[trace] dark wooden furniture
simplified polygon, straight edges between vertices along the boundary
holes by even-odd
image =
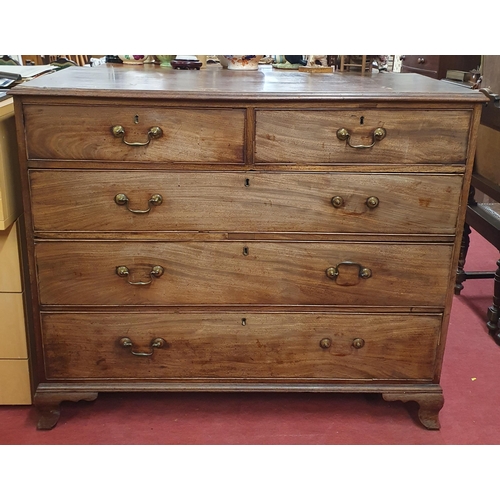
[[[487,327],[495,342],[500,345],[500,260],[496,263],[497,271],[465,271],[464,267],[469,246],[469,236],[472,228],[480,234],[500,251],[500,94],[500,56],[484,56],[482,82],[483,90],[489,99],[484,108],[478,133],[478,143],[466,216],[466,220],[456,279],[455,293],[459,294],[464,287],[463,283],[470,279],[494,278],[493,303],[487,313]]]
[[[245,73],[225,70],[169,71],[158,67],[100,66],[93,69],[70,68],[16,87],[13,91],[16,106],[33,314],[35,402],[41,413],[39,429],[56,426],[62,401],[93,400],[102,391],[299,391],[381,393],[385,400],[418,401],[420,422],[429,429],[439,429],[438,415],[444,400],[439,383],[464,218],[477,130],[484,95],[414,74],[309,74],[275,71],[268,67]]]
[[[400,58],[402,62],[401,73],[418,73],[432,78],[439,79],[446,78],[446,72],[450,70],[469,71],[478,68],[481,63],[481,55],[402,55]]]

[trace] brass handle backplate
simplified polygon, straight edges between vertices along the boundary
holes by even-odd
[[[379,204],[379,200],[378,198],[374,196],[369,196],[366,201],[366,205],[370,208],[376,208]]]
[[[379,127],[374,130],[373,135],[373,140],[372,144],[368,145],[355,145],[351,144],[350,140],[351,136],[349,132],[346,128],[342,128],[338,130],[336,134],[338,139],[342,141],[347,141],[347,143],[350,147],[359,149],[368,148],[372,148],[377,141],[381,141],[386,135],[386,131],[383,127]]]
[[[127,142],[125,139],[125,130],[123,126],[119,125],[114,125],[111,130],[113,135],[118,138],[121,137],[124,144],[131,146],[145,146],[149,144],[152,139],[160,138],[164,134],[161,128],[157,126],[154,126],[149,129],[147,136],[148,136],[148,140],[142,143],[140,142]]]
[[[370,278],[372,275],[372,270],[358,263],[348,262],[342,262],[336,266],[330,267],[326,269],[326,273],[327,277],[335,281],[338,285],[345,286],[350,286],[358,284],[359,278],[366,279]]]
[[[128,206],[129,201],[130,201],[126,194],[120,193],[115,196],[114,200],[117,205],[125,205],[127,209],[132,213],[137,214],[145,214],[150,212],[153,206],[158,206],[162,204],[163,199],[160,194],[156,194],[152,195],[148,201],[148,208],[144,210],[132,209]]]
[[[135,356],[152,356],[155,348],[162,348],[166,344],[165,340],[161,338],[157,338],[151,341],[150,346],[152,351],[148,352],[135,352],[133,349],[133,344],[130,338],[126,337],[122,337],[119,342],[122,347],[126,348],[130,348],[130,352]]]
[[[127,278],[127,282],[132,285],[148,285],[152,283],[154,277],[158,278],[164,273],[164,269],[161,265],[156,265],[151,269],[150,273],[149,273],[152,279],[149,281],[139,281],[135,282],[128,279],[130,273],[129,269],[125,266],[118,266],[116,269],[116,273],[118,276]]]

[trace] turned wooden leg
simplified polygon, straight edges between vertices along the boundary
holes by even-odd
[[[420,421],[427,429],[436,430],[440,430],[439,413],[444,403],[442,392],[423,393],[401,392],[403,393],[393,392],[381,394],[385,401],[394,401],[398,400],[403,402],[416,401],[419,405],[418,417]]]
[[[499,319],[500,303],[500,259],[497,262],[497,269],[495,273],[494,280],[494,286],[493,305],[489,308],[488,313],[488,319],[487,326],[491,335],[497,344],[500,345]]]
[[[470,243],[470,238],[471,230],[469,225],[465,223],[461,244],[459,257],[458,264],[456,274],[455,286],[454,291],[455,295],[459,295],[461,291],[464,287],[463,283],[467,278],[466,274],[464,270],[465,263]]]
[[[77,402],[83,400],[88,401],[92,401],[96,399],[99,393],[95,392],[45,392],[41,393],[37,392],[34,397],[34,403],[40,413],[40,417],[38,422],[37,429],[42,430],[51,430],[57,423],[60,416],[60,405],[62,401],[66,401]]]

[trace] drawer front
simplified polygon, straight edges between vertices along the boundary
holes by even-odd
[[[244,152],[245,111],[241,109],[207,109],[203,110],[155,107],[71,106],[56,105],[50,106],[24,105],[28,159],[55,159],[127,161],[230,163],[244,163]],[[161,127],[162,135],[156,139],[148,135],[151,127]],[[120,125],[124,130],[124,136],[115,137],[111,129]],[[139,146],[128,146],[124,141],[132,143],[150,144]]]
[[[441,315],[387,315],[307,313],[298,314],[262,313],[246,314],[243,321],[241,313],[200,314],[162,314],[140,313],[102,314],[80,313],[43,313],[42,318],[46,376],[50,379],[108,378],[182,379],[215,377],[222,381],[229,378],[254,378],[395,379],[432,379],[441,319]],[[150,345],[158,338],[163,340],[156,349]]]
[[[325,304],[358,305],[443,306],[449,280],[451,245],[429,244],[381,244],[338,242],[179,242],[38,242],[36,252],[41,304],[50,305],[233,305],[248,304],[304,305]]]
[[[346,111],[337,111],[257,110],[256,118],[255,162],[260,163],[293,163],[298,164],[331,163],[429,164],[436,163],[453,163],[464,164],[467,157],[468,134],[472,112],[465,110],[427,110],[413,109],[404,111],[361,109]],[[374,139],[374,132],[379,128],[384,128],[386,135],[380,140]],[[337,132],[343,129],[347,130],[349,137],[345,140],[338,139]],[[355,146],[372,146],[360,148]]]
[[[437,72],[439,68],[440,55],[404,55],[403,65],[412,68],[429,71]]]
[[[213,172],[199,173],[146,172],[124,172],[66,171],[43,170],[30,172],[31,196],[35,231],[189,231],[272,232],[415,233],[454,234],[462,182],[462,175],[404,175],[315,173],[235,173]],[[154,195],[161,195],[161,204],[150,202]],[[116,201],[116,195],[125,195],[127,201]]]

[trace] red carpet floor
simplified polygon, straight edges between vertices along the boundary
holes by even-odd
[[[377,395],[309,394],[207,394],[102,394],[93,402],[63,403],[60,421],[52,431],[36,431],[37,411],[32,407],[0,407],[0,444],[213,444],[286,444],[305,445],[328,444],[436,444],[500,444],[500,349],[486,331],[486,312],[492,301],[493,283],[489,280],[471,280],[466,282],[461,296],[455,297],[441,380],[446,403],[440,413],[441,431],[428,431],[421,426],[416,417],[417,404],[386,401]],[[499,252],[474,232],[465,270],[493,270]]]

